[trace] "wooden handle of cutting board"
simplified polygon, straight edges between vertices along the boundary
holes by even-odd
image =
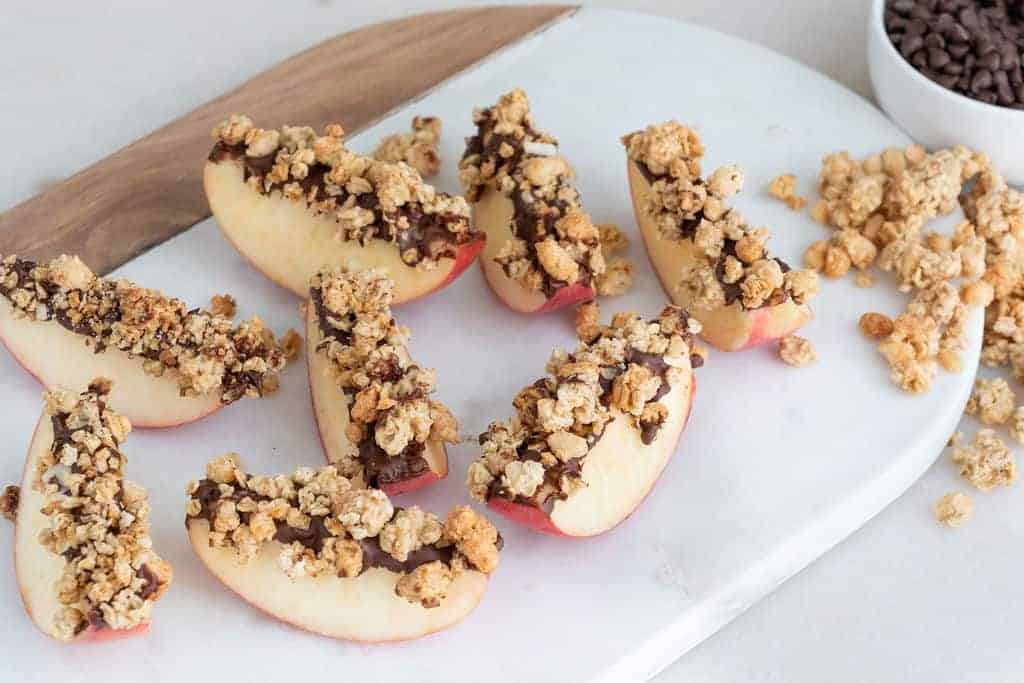
[[[104,273],[210,216],[201,184],[202,166],[213,142],[210,133],[218,121],[232,113],[249,113],[260,126],[275,127],[287,123],[320,127],[330,122],[339,122],[352,134],[489,55],[572,12],[572,6],[539,6],[474,8],[421,15],[366,27],[328,40],[251,79],[243,85],[133,143],[67,179],[48,187],[44,192],[0,214],[0,253],[46,260],[62,253],[77,254],[98,273]]]

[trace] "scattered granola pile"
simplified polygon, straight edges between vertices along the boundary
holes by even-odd
[[[874,264],[896,276],[900,290],[912,294],[906,311],[892,322],[878,349],[889,363],[893,381],[907,392],[922,393],[930,389],[939,365],[950,372],[961,370],[968,305],[987,305],[986,256],[992,244],[971,222],[962,222],[951,236],[924,230],[927,221],[955,210],[963,183],[987,167],[986,159],[961,147],[929,153],[916,144],[903,149],[891,148],[859,162],[843,150],[825,157],[818,187],[821,199],[812,209],[813,218],[836,229],[830,239],[810,244],[804,256],[805,264],[831,277],[841,277],[856,268],[860,286],[871,286],[873,279],[868,271]],[[862,319],[861,326],[870,337],[879,337],[889,325],[880,314],[872,313],[868,322]],[[958,288],[954,281],[962,278],[963,284]]]
[[[141,358],[144,371],[157,377],[172,369],[183,396],[217,394],[225,405],[241,398],[262,396],[277,386],[277,373],[284,367],[285,359],[270,331],[258,317],[234,327],[229,318],[199,309],[190,310],[183,302],[124,280],[99,279],[77,256],[61,256],[44,265],[10,256],[0,261],[0,294],[14,306],[16,313],[37,321],[54,320],[64,328],[81,336],[97,353],[113,348]]]
[[[480,438],[483,455],[469,466],[467,484],[472,496],[481,501],[497,495],[539,507],[568,497],[585,485],[580,476],[588,451],[598,442],[610,422],[618,415],[628,415],[646,445],[652,443],[669,412],[660,399],[681,382],[692,367],[703,365],[703,357],[695,352],[693,336],[701,326],[678,307],[668,305],[655,320],[645,321],[635,313],[617,313],[609,326],[599,325],[597,304],[583,304],[577,313],[577,331],[581,341],[574,353],[555,350],[547,365],[548,376],[522,389],[512,402],[518,415],[504,422],[494,422]]]
[[[418,507],[396,508],[381,490],[361,488],[329,465],[318,470],[302,466],[289,476],[250,475],[242,471],[238,454],[229,454],[208,462],[205,479],[190,482],[187,488],[186,524],[202,518],[209,523],[208,541],[211,547],[232,548],[242,563],[252,560],[271,540],[281,544],[274,547],[279,567],[291,579],[328,573],[349,579],[377,566],[402,575],[396,581],[395,594],[427,608],[440,606],[451,584],[463,571],[474,570],[489,574],[497,568],[501,540],[493,524],[466,505],[454,508],[444,521]]]
[[[279,193],[291,201],[305,201],[314,214],[331,216],[338,223],[338,238],[366,245],[374,238],[395,244],[405,264],[426,269],[436,268],[441,258],[454,258],[458,246],[481,238],[471,225],[469,207],[464,199],[439,192],[425,183],[415,169],[404,163],[389,163],[353,153],[345,147],[342,126],[329,124],[321,137],[312,128],[284,126],[281,130],[257,128],[247,116],[234,115],[217,125],[213,133],[218,140],[210,155],[211,162],[233,159],[243,162],[244,176],[250,187],[263,194]]]
[[[415,116],[412,122],[412,132],[390,135],[382,139],[372,156],[379,161],[395,164],[403,162],[415,169],[425,179],[437,174],[440,169],[439,143],[441,135],[442,123],[440,118],[431,116],[427,117]]]
[[[331,371],[338,386],[350,399],[350,421],[345,432],[354,448],[348,457],[333,463],[344,476],[363,481],[373,487],[402,480],[429,471],[429,465],[423,456],[428,441],[455,443],[459,440],[456,420],[446,406],[427,398],[435,387],[435,372],[413,363],[405,346],[409,338],[409,329],[394,322],[390,309],[394,284],[381,270],[340,268],[323,270],[312,278],[310,284],[311,299],[318,315],[321,335],[317,348],[332,361]]]
[[[790,335],[780,340],[779,347],[779,356],[786,363],[795,367],[799,367],[810,364],[817,360],[817,354],[810,341],[802,337],[795,335]]]
[[[153,552],[149,529],[150,510],[145,489],[124,479],[126,457],[118,450],[131,428],[127,419],[107,408],[105,402],[111,384],[98,378],[82,395],[59,389],[45,394],[46,414],[50,416],[54,435],[52,448],[36,462],[32,487],[45,495],[46,503],[40,512],[48,518],[48,525],[40,534],[40,543],[67,560],[61,577],[54,588],[62,606],[54,621],[59,637],[69,640],[89,627],[125,630],[149,621],[154,603],[166,592],[172,577],[171,567]]]
[[[528,290],[543,292],[549,297],[559,288],[575,284],[594,287],[599,294],[622,294],[631,284],[632,272],[628,265],[605,264],[599,229],[583,211],[580,197],[572,182],[574,171],[565,159],[558,155],[557,140],[550,135],[536,130],[526,95],[521,89],[515,89],[501,97],[494,107],[474,110],[473,118],[478,133],[467,140],[467,148],[459,164],[460,176],[468,201],[475,202],[489,189],[510,199],[515,207],[511,224],[512,239],[502,246],[495,259],[507,275]]]
[[[796,177],[792,174],[787,173],[777,177],[770,182],[768,187],[768,191],[770,195],[784,202],[791,210],[798,211],[803,209],[807,203],[807,198],[796,194]]]
[[[628,155],[652,185],[651,205],[645,208],[656,216],[661,234],[668,239],[690,241],[699,259],[682,276],[681,290],[685,292],[694,309],[712,310],[737,302],[746,310],[776,305],[791,299],[799,305],[818,292],[817,274],[810,270],[792,270],[781,260],[771,257],[766,248],[770,233],[766,227],[750,227],[739,213],[728,206],[725,201],[742,190],[743,174],[737,166],[728,165],[717,169],[707,179],[701,178],[701,159],[705,150],[696,132],[675,120],[626,135],[623,139]]]
[[[970,519],[973,514],[975,506],[974,502],[968,495],[958,492],[951,492],[943,496],[937,503],[934,510],[936,521],[951,527],[960,527]]]

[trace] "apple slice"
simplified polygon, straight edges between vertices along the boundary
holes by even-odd
[[[239,477],[237,455],[214,460],[207,468],[208,479],[192,483],[186,524],[192,548],[210,572],[241,598],[268,614],[299,628],[333,638],[363,642],[409,641],[455,625],[474,609],[486,590],[489,574],[497,567],[500,538],[492,524],[465,506],[454,509],[443,522],[418,508],[394,509],[382,491],[354,488],[330,466],[316,472],[300,469],[291,479],[293,485],[275,500],[264,486],[283,477]],[[329,513],[315,514],[304,500],[329,499]],[[275,521],[261,511],[270,509],[270,503],[283,506]],[[251,500],[258,511],[244,512],[236,501]],[[308,520],[306,529],[290,527],[295,516]],[[229,481],[236,490],[225,497],[218,488]],[[210,533],[213,528],[235,527],[229,533]]]
[[[232,117],[215,130],[220,139],[204,168],[204,187],[214,218],[227,239],[247,261],[279,285],[303,297],[307,294],[309,278],[325,267],[354,264],[364,267],[385,269],[395,282],[396,305],[427,295],[451,283],[474,262],[484,247],[483,235],[471,229],[469,206],[460,198],[453,198],[426,185],[412,168],[357,156],[344,148],[340,131],[327,127],[330,134],[317,138],[311,129],[285,127],[284,133],[253,128],[247,117]],[[359,196],[337,187],[338,195],[327,198],[328,177],[345,164],[346,187],[360,192]],[[288,157],[292,162],[283,161],[283,181],[274,183],[268,178],[277,172],[274,159]],[[294,170],[301,156],[303,172]]]
[[[598,230],[584,212],[576,187],[572,186],[573,169],[558,153],[555,137],[536,131],[525,93],[518,88],[502,96],[493,107],[473,112],[478,134],[467,140],[467,147],[460,164],[460,178],[473,205],[475,224],[488,235],[482,265],[487,283],[500,301],[519,313],[543,313],[595,298],[597,280],[606,270]]]
[[[55,461],[55,423],[64,429],[69,414],[60,411],[67,408],[78,415],[88,415],[88,410],[99,404],[97,423],[81,431],[98,434],[94,428],[99,420],[120,420],[103,403],[106,389],[96,384],[78,398],[69,392],[60,391],[48,393],[48,407],[36,426],[26,459],[15,523],[15,567],[22,598],[29,616],[42,632],[61,641],[99,641],[146,633],[152,604],[164,593],[171,580],[170,567],[144,546],[148,543],[148,506],[144,501],[145,491],[134,485],[120,483],[121,475],[118,470],[106,477],[121,484],[114,504],[133,521],[124,529],[109,528],[107,533],[123,543],[132,543],[129,560],[141,563],[139,571],[131,575],[131,584],[141,599],[133,613],[115,612],[113,599],[98,605],[89,594],[89,572],[70,570],[70,579],[80,581],[75,592],[79,600],[66,604],[61,601],[58,584],[69,570],[67,558],[41,543],[41,534],[53,534],[53,516],[44,512],[49,505],[43,482],[58,482],[70,472]],[[80,543],[58,538],[57,547],[67,547],[66,553],[95,553],[93,540]],[[87,469],[80,491],[88,492],[93,481],[104,477]],[[91,507],[102,509],[109,505],[87,497],[77,508],[84,511]],[[120,620],[113,626],[106,622],[103,607]],[[70,623],[65,612],[73,606],[78,624]],[[54,490],[49,501],[69,498]],[[117,444],[120,440],[106,435],[107,446]],[[113,573],[110,567],[101,566],[98,570]],[[70,443],[70,436],[63,436],[61,443]],[[115,591],[129,587],[119,582]],[[119,453],[120,468],[125,457]],[[123,430],[131,427],[123,422]],[[142,525],[141,531],[131,528]]]
[[[692,334],[699,326],[680,309],[670,305],[649,325],[634,314],[618,314],[610,327],[597,327],[588,335],[581,326],[582,343],[573,354],[554,354],[548,368],[553,376],[525,388],[514,400],[518,413],[517,421],[493,424],[481,438],[484,456],[470,466],[467,482],[472,495],[506,517],[535,530],[557,536],[586,537],[606,532],[626,519],[646,497],[674,453],[689,416],[696,385],[693,377]]]
[[[18,363],[47,387],[86,386],[94,377],[110,377],[119,387],[110,404],[139,427],[170,427],[198,420],[246,394],[262,394],[264,378],[275,375],[285,362],[276,345],[263,339],[264,329],[257,319],[233,330],[228,320],[203,311],[187,311],[183,303],[124,281],[117,282],[96,278],[77,257],[62,257],[43,265],[10,257],[0,263],[0,276],[18,278],[17,287],[0,287],[0,339]],[[234,371],[217,362],[207,365],[195,355],[214,352],[213,344],[186,346],[169,343],[175,324],[185,339],[188,325],[211,324],[234,338],[228,342],[239,362]],[[50,300],[66,301],[70,295],[109,305],[114,313],[122,313],[120,320],[104,315],[84,316],[77,325],[72,323],[66,308],[55,314],[46,302],[24,298],[21,293],[37,286],[50,292]],[[128,353],[120,348],[135,349],[135,340],[141,338],[187,362],[190,374],[186,377],[178,369]],[[152,324],[150,318],[138,313],[146,304],[163,311],[162,329]],[[259,356],[265,361],[265,371],[247,373],[241,368],[245,360]],[[238,380],[233,389],[226,389],[226,383],[207,373],[219,373]],[[201,393],[194,388],[198,382],[209,382]],[[97,352],[97,339],[105,339],[101,352]],[[114,323],[123,341],[115,341]],[[80,279],[68,281],[68,273],[74,273]]]
[[[705,180],[700,175],[700,161],[705,149],[694,131],[672,120],[623,137],[627,152],[627,169],[633,206],[647,254],[669,298],[703,323],[702,339],[721,351],[736,351],[789,336],[813,317],[805,301],[817,293],[817,275],[811,271],[791,271],[787,265],[767,254],[767,228],[750,229],[742,217],[725,204],[725,200],[742,189],[743,173],[733,165],[720,167]]]

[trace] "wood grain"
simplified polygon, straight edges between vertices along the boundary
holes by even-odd
[[[262,127],[275,127],[287,123],[319,127],[338,120],[352,134],[487,56],[572,12],[572,6],[540,6],[475,8],[420,15],[366,27],[326,41],[249,80],[241,86],[148,135],[0,215],[0,253],[46,260],[62,253],[77,254],[99,273],[107,272],[209,216],[209,209],[200,183],[203,164],[213,142],[209,131],[229,113],[247,113]]]

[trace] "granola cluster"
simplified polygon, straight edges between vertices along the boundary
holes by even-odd
[[[208,541],[211,547],[233,549],[240,562],[248,563],[272,541],[280,569],[290,578],[331,574],[345,578],[355,577],[376,566],[401,574],[394,589],[397,595],[425,607],[437,607],[444,598],[451,583],[464,571],[474,570],[489,574],[496,569],[501,542],[495,526],[467,506],[455,507],[443,522],[438,517],[417,507],[395,508],[385,493],[377,489],[366,489],[340,474],[334,465],[316,469],[301,466],[291,475],[254,475],[243,472],[238,454],[228,454],[208,462],[205,479],[193,481],[187,486],[186,524],[202,518],[209,523]]]
[[[431,116],[427,117],[415,116],[412,122],[412,132],[390,135],[382,139],[372,156],[379,161],[395,164],[403,162],[415,169],[424,178],[432,177],[439,172],[440,166],[439,144],[441,135],[442,123],[440,118]]]
[[[1015,456],[992,429],[981,429],[976,434],[972,444],[955,447],[952,456],[954,464],[958,466],[960,475],[977,488],[986,492],[1000,486],[1010,486],[1015,483],[1017,476]]]
[[[985,425],[995,425],[1006,424],[1014,414],[1015,404],[1015,394],[1004,378],[995,378],[990,380],[980,379],[976,380],[974,389],[966,405],[965,413],[976,416]]]
[[[943,496],[935,505],[934,513],[937,521],[951,527],[960,527],[970,519],[973,514],[975,506],[974,502],[968,495],[958,492],[951,492]]]
[[[791,210],[798,211],[804,208],[808,201],[806,197],[801,196],[796,193],[796,179],[795,175],[786,173],[773,179],[768,186],[768,191],[770,195],[784,202]]]
[[[575,172],[565,159],[558,155],[557,140],[550,135],[536,130],[526,95],[520,88],[502,95],[494,107],[474,110],[473,119],[478,133],[467,140],[467,147],[459,165],[460,178],[470,202],[478,201],[487,188],[512,200],[514,210],[510,227],[513,237],[501,247],[495,258],[506,274],[527,289],[551,296],[556,289],[578,283],[595,288],[599,294],[617,294],[627,290],[632,280],[632,269],[622,261],[606,265],[599,229],[583,211],[579,193],[571,183]]]
[[[82,395],[59,389],[45,394],[45,410],[54,429],[53,446],[36,463],[31,487],[44,495],[46,502],[41,511],[49,520],[39,539],[43,546],[67,560],[62,574],[55,587],[61,607],[55,619],[58,637],[69,640],[91,626],[97,628],[128,629],[149,621],[154,603],[164,594],[171,582],[172,567],[154,553],[148,527],[150,510],[145,489],[124,479],[126,457],[118,450],[132,427],[127,419],[106,407],[105,399],[111,385],[105,380],[95,380]]]
[[[199,309],[190,309],[181,301],[122,279],[116,280],[98,278],[77,256],[60,256],[45,265],[9,256],[0,261],[0,294],[12,304],[16,313],[37,321],[55,321],[68,330],[82,336],[97,353],[113,348],[140,358],[145,372],[158,377],[172,370],[183,396],[218,394],[225,405],[246,396],[257,397],[276,389],[278,372],[285,366],[285,359],[272,333],[258,317],[234,326],[229,318]]]
[[[781,260],[771,257],[767,249],[770,232],[766,227],[750,227],[739,212],[729,207],[726,201],[742,189],[744,177],[741,169],[732,165],[721,166],[705,179],[701,175],[701,159],[705,150],[695,131],[674,120],[626,135],[623,139],[629,159],[635,162],[651,183],[651,198],[644,210],[655,216],[659,230],[665,239],[690,241],[699,259],[683,273],[680,287],[695,309],[712,310],[738,302],[747,311],[791,300],[800,305],[818,292],[817,274],[810,270],[792,270]]]
[[[645,443],[652,443],[669,412],[660,399],[681,382],[691,368],[703,364],[703,358],[695,352],[692,336],[700,331],[700,324],[678,307],[668,306],[653,321],[645,321],[635,313],[617,313],[609,326],[599,325],[597,305],[590,302],[577,311],[577,331],[581,342],[572,354],[556,349],[547,365],[548,376],[522,389],[512,401],[517,415],[506,421],[492,423],[480,437],[482,456],[468,467],[467,485],[472,496],[480,501],[496,496],[518,499],[540,507],[551,498],[565,499],[585,485],[580,476],[587,453],[597,443],[609,423],[619,415],[627,415]]]
[[[410,330],[394,321],[390,309],[394,283],[380,270],[339,268],[323,270],[310,280],[311,298],[319,318],[321,334],[317,349],[331,361],[330,371],[339,388],[350,399],[349,410],[350,421],[346,429],[347,438],[357,448],[345,458],[334,463],[345,476],[360,479],[372,485],[383,483],[380,472],[366,470],[393,459],[413,459],[425,465],[420,455],[429,439],[453,444],[459,441],[456,419],[445,406],[427,397],[435,390],[436,372],[413,363],[406,348]],[[366,453],[381,457],[365,458]]]
[[[403,162],[391,163],[356,154],[345,147],[343,128],[337,124],[327,125],[321,137],[310,127],[285,126],[280,130],[257,128],[247,116],[233,115],[218,125],[212,133],[218,141],[210,156],[211,162],[229,158],[242,160],[247,185],[264,194],[278,193],[291,201],[305,201],[314,214],[332,217],[338,225],[338,237],[365,245],[376,239],[396,244],[404,264],[425,269],[436,268],[440,259],[454,257],[458,246],[481,238],[471,227],[469,206],[464,199],[439,192],[425,183],[413,167]]]
[[[859,284],[866,287],[873,281],[868,270],[874,266],[895,275],[900,291],[913,293],[905,312],[892,321],[891,329],[878,348],[888,362],[893,382],[910,393],[928,392],[940,366],[949,371],[961,370],[969,305],[986,305],[991,298],[984,277],[992,244],[970,221],[959,224],[952,235],[924,231],[927,221],[955,210],[963,183],[987,167],[985,158],[960,147],[929,153],[917,144],[903,149],[891,148],[860,161],[843,151],[825,157],[818,187],[821,199],[812,209],[813,218],[836,229],[830,239],[810,244],[804,256],[806,265],[836,279],[856,268]]]
[[[818,359],[817,353],[810,341],[802,337],[795,335],[790,335],[780,340],[779,347],[779,357],[786,363],[795,367],[801,367],[814,362]]]

